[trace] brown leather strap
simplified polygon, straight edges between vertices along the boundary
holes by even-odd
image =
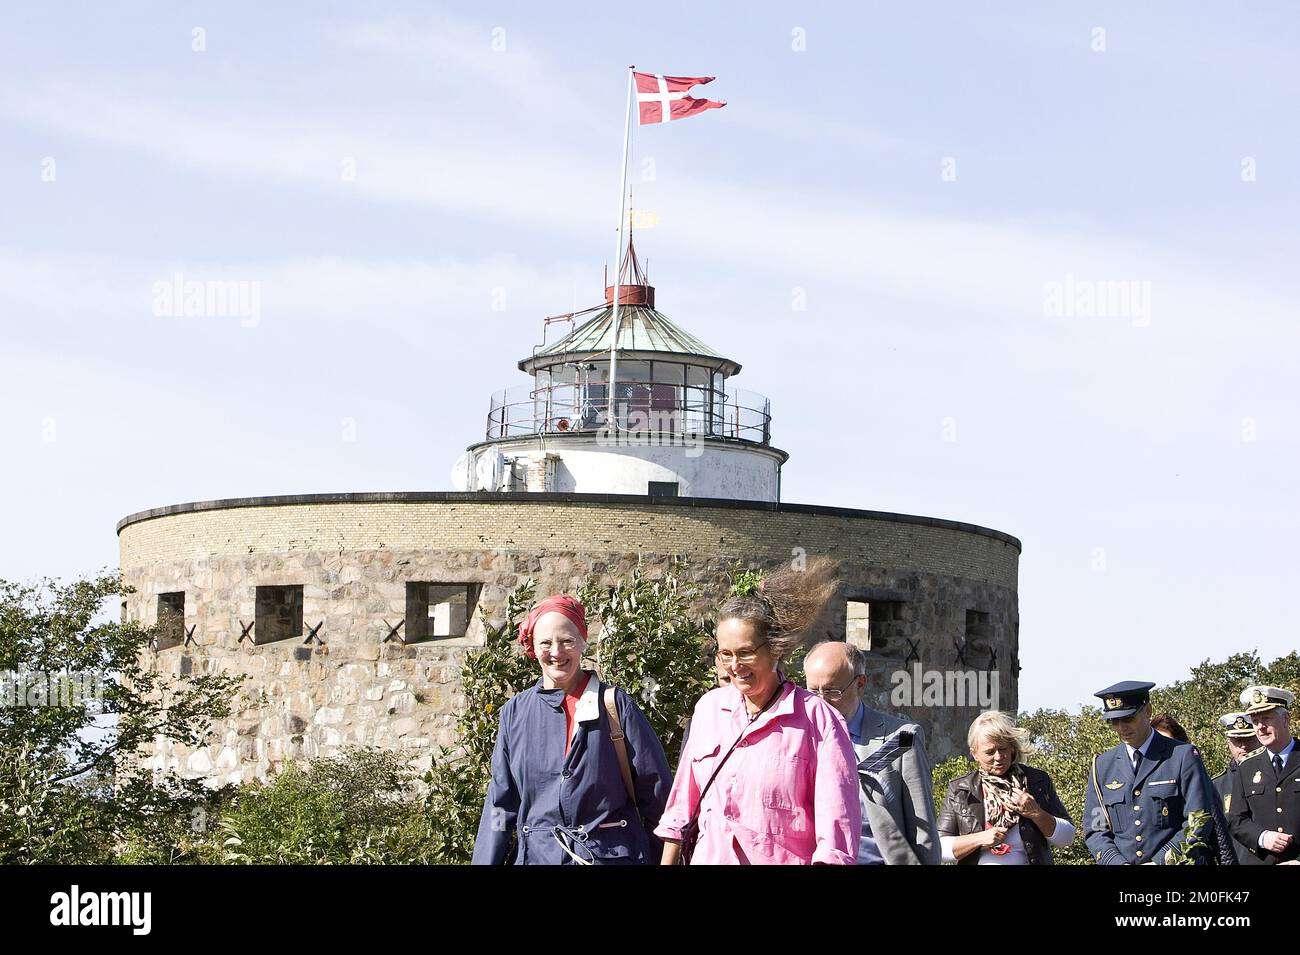
[[[618,758],[625,788],[632,805],[636,807],[636,801],[630,766],[625,743],[625,738],[617,710],[615,688],[607,686],[603,695],[604,705],[609,718],[612,741]]]

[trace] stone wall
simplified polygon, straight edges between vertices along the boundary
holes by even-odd
[[[1002,709],[1014,709],[1018,621],[1015,578],[1020,546],[1014,538],[967,525],[859,511],[769,504],[593,495],[407,494],[248,500],[184,506],[130,516],[119,525],[122,575],[137,591],[125,600],[127,617],[153,623],[160,594],[184,591],[188,642],[152,654],[153,664],[166,673],[219,672],[247,674],[237,713],[199,751],[163,747],[153,755],[154,764],[221,783],[263,776],[284,759],[327,755],[348,744],[395,747],[424,767],[438,745],[450,745],[460,695],[458,677],[467,651],[482,643],[482,624],[476,610],[465,634],[406,645],[383,637],[407,615],[407,582],[474,585],[480,609],[500,621],[509,591],[531,576],[540,595],[575,590],[589,574],[611,585],[636,569],[655,577],[673,566],[702,592],[697,610],[710,613],[724,592],[730,563],[737,558],[770,566],[801,550],[844,561],[844,589],[815,629],[817,638],[844,638],[848,598],[883,608],[871,627],[869,693],[882,709],[904,709],[926,726],[935,758],[963,749],[966,725],[981,706],[926,705],[919,695],[903,708],[891,703],[895,673],[913,673],[916,654],[923,670],[997,670]],[[304,628],[320,628],[310,644],[301,636],[261,645],[240,633],[255,619],[258,585],[301,585]],[[969,619],[980,620],[978,635],[965,639]]]

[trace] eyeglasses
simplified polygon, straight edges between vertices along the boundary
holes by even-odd
[[[832,687],[826,688],[809,688],[809,691],[826,701],[832,702],[840,700],[845,692],[846,692],[856,679],[856,676],[850,679],[850,683],[841,688]]]
[[[767,644],[766,640],[753,648],[736,653],[726,650],[720,650],[715,653],[715,661],[722,665],[727,666],[737,663],[744,665],[752,664],[758,655],[758,650]]]
[[[577,641],[570,639],[563,639],[558,642],[558,648],[562,651],[573,651],[578,646]],[[550,652],[555,644],[548,640],[544,640],[536,643],[536,650],[544,652]]]

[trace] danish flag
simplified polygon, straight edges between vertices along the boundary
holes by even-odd
[[[710,83],[715,77],[681,77],[635,72],[640,125],[665,123],[687,117],[711,109],[724,107],[726,103],[694,98],[685,94],[692,86]]]

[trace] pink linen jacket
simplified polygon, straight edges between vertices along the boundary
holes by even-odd
[[[699,820],[700,832],[692,862],[702,864],[855,864],[862,822],[855,754],[843,719],[830,705],[787,679],[776,702],[750,727],[740,691],[730,686],[713,689],[698,701],[670,795],[655,834],[664,839],[679,839],[715,766],[743,730],[746,734],[725,764],[706,796]]]

